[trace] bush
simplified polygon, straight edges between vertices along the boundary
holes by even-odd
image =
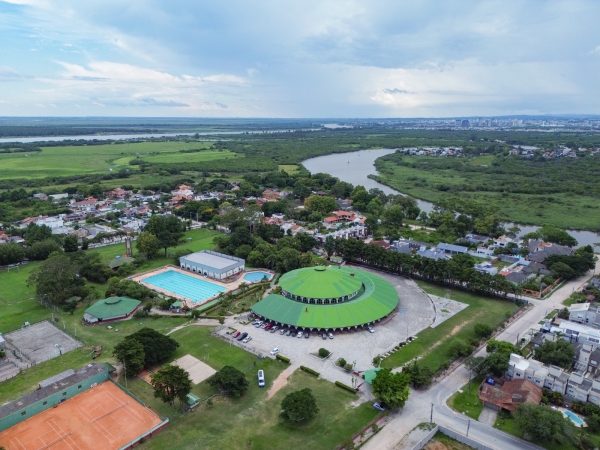
[[[331,353],[330,351],[324,348],[320,348],[318,351],[318,353],[319,357],[324,358],[328,357]]]
[[[246,391],[249,384],[244,374],[237,369],[231,366],[225,366],[210,377],[208,381],[211,386],[216,387],[222,392],[233,397],[241,397]]]
[[[486,338],[490,336],[491,336],[493,330],[490,326],[486,324],[479,323],[475,325],[474,330],[475,335],[479,338]]]
[[[275,358],[283,362],[288,364],[290,363],[290,359],[289,358],[284,356],[280,354],[277,354]]]
[[[320,373],[308,367],[304,366],[301,365],[300,368],[302,370],[305,372],[315,376],[318,377],[320,376]]]
[[[448,352],[449,355],[453,358],[458,358],[467,356],[471,354],[472,350],[471,346],[470,346],[463,341],[459,340],[452,344]]]
[[[337,381],[336,380],[335,385],[345,390],[354,394],[358,393],[357,392],[357,390],[339,381]]]
[[[383,357],[379,355],[377,356],[375,356],[372,361],[373,366],[377,367],[383,361]]]
[[[299,423],[308,421],[315,417],[319,411],[316,401],[310,389],[306,388],[301,390],[290,393],[284,398],[281,404],[281,416],[289,422]]]
[[[343,368],[345,367],[347,362],[346,361],[344,358],[340,358],[336,361],[336,365]]]
[[[350,363],[346,363],[344,367],[344,370],[347,372],[351,372],[353,368],[353,365]]]

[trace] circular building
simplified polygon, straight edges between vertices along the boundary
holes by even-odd
[[[293,270],[283,275],[279,280],[280,294],[269,294],[252,308],[253,312],[264,319],[279,325],[285,325],[304,330],[348,330],[375,323],[390,314],[397,308],[399,301],[396,289],[388,282],[382,278],[369,272],[352,267],[330,266],[318,266]]]

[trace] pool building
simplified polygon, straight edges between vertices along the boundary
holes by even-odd
[[[213,251],[205,250],[204,251],[196,252],[179,258],[180,268],[208,277],[218,280],[223,280],[233,276],[245,270],[245,263],[244,259]]]

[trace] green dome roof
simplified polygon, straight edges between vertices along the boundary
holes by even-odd
[[[293,270],[283,275],[279,280],[279,284],[283,290],[300,297],[324,299],[329,298],[338,298],[346,296],[350,296],[360,290],[362,286],[361,280],[355,276],[354,272],[342,269],[338,266],[317,266]]]

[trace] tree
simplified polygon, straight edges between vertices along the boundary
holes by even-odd
[[[76,252],[78,249],[78,241],[76,236],[72,235],[66,235],[63,241],[63,248],[65,252]]]
[[[233,397],[241,397],[246,391],[248,387],[248,382],[244,374],[237,369],[231,366],[225,366],[209,378],[209,384],[212,386],[217,388],[224,393]]]
[[[135,376],[143,369],[145,357],[144,348],[140,342],[136,340],[125,339],[118,343],[115,347],[113,354],[116,358],[119,361],[123,364],[125,371],[125,376]]]
[[[479,323],[475,325],[474,330],[475,335],[480,338],[485,338],[489,337],[492,333],[492,329],[489,325],[481,323]]]
[[[48,239],[52,237],[52,231],[48,226],[44,225],[39,226],[33,223],[30,223],[25,230],[23,236],[27,244],[31,245],[36,242],[42,241]]]
[[[549,269],[558,277],[564,280],[569,280],[576,277],[576,272],[568,265],[563,262],[559,261],[549,266]]]
[[[9,243],[5,244],[0,244],[0,266],[4,265],[13,264],[22,261],[25,257],[25,251],[21,245],[14,243]]]
[[[146,259],[151,259],[156,256],[161,247],[161,243],[157,237],[152,233],[147,231],[143,231],[139,236],[136,243],[136,247],[139,252],[145,255]]]
[[[44,240],[34,242],[29,248],[27,252],[29,259],[36,260],[46,260],[51,253],[61,251],[62,249],[58,242],[52,238],[49,238]]]
[[[378,371],[372,385],[373,392],[377,398],[389,407],[393,409],[403,407],[409,395],[409,390],[408,386],[410,381],[410,375],[407,373],[392,373],[390,369],[385,368]]]
[[[173,247],[178,244],[183,235],[184,229],[184,225],[176,216],[170,215],[166,216],[158,215],[152,215],[144,230],[155,235],[160,243],[160,247],[164,249],[166,257],[168,247]]]
[[[173,406],[175,399],[179,399],[182,403],[186,400],[186,396],[190,393],[192,385],[188,372],[177,366],[169,364],[159,370],[151,376],[151,383],[154,389],[154,396]]]
[[[410,375],[411,385],[417,389],[424,388],[430,385],[432,381],[433,377],[433,371],[428,367],[420,365],[415,361],[407,366],[404,370]]]
[[[573,426],[565,419],[561,413],[546,406],[529,404],[526,403],[519,406],[514,414],[515,423],[527,439],[536,441],[547,442],[555,441],[560,442],[564,439],[572,436]]]
[[[145,367],[151,367],[164,362],[170,358],[176,350],[179,345],[177,341],[151,328],[143,328],[125,338],[125,339],[129,341],[135,340],[141,343],[144,349],[144,363]]]
[[[404,219],[404,215],[403,208],[399,205],[394,204],[384,209],[381,220],[384,225],[391,228],[397,228],[401,227]]]
[[[306,422],[314,418],[318,414],[319,410],[312,392],[309,388],[304,388],[304,389],[292,392],[284,398],[281,404],[281,416],[286,420],[293,423],[297,423]]]
[[[316,212],[324,215],[329,213],[336,208],[336,203],[335,198],[328,196],[315,195],[311,195],[305,199],[304,204],[305,208],[310,212]]]
[[[546,364],[556,365],[567,369],[572,366],[575,355],[574,347],[570,342],[560,339],[554,342],[550,341],[546,341],[539,347],[535,351],[535,358],[540,361]]]
[[[27,282],[35,287],[37,299],[44,304],[63,305],[66,300],[74,296],[79,296],[83,297],[85,292],[84,281],[79,275],[77,266],[68,256],[63,253],[53,253],[49,258],[44,261],[36,272],[34,271]]]

